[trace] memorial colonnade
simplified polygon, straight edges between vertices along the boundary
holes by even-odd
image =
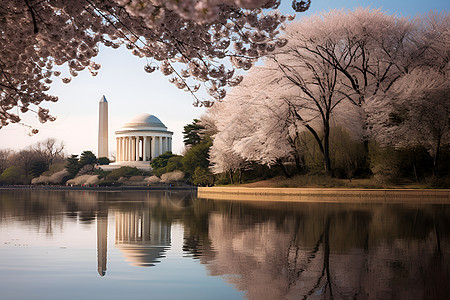
[[[116,135],[116,145],[117,161],[150,161],[154,158],[168,151],[172,151],[172,137],[165,133],[148,135],[148,133],[140,133],[138,132],[134,134],[129,133],[121,135]]]

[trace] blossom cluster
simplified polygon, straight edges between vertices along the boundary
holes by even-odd
[[[280,0],[183,0],[5,0],[0,2],[0,128],[10,123],[20,122],[20,114],[33,110],[42,122],[54,119],[46,109],[40,108],[41,103],[48,101],[58,101],[58,98],[47,93],[53,81],[58,79],[67,84],[82,71],[86,69],[95,77],[101,66],[93,61],[99,51],[99,43],[115,49],[123,45],[135,55],[147,59],[144,70],[150,73],[158,69],[179,88],[194,93],[198,88],[197,82],[202,82],[216,100],[225,97],[225,86],[239,83],[241,78],[233,72],[235,68],[249,69],[259,57],[286,43],[278,37],[280,28],[287,17],[274,10],[280,5]],[[298,11],[308,9],[310,1],[293,1],[292,6]],[[60,69],[54,66],[67,66],[69,76],[62,76]],[[195,104],[208,104],[212,102],[196,99]]]

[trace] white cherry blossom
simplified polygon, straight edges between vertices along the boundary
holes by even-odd
[[[260,56],[285,42],[278,39],[279,28],[287,18],[275,10],[280,4],[280,0],[180,0],[1,0],[0,7],[0,128],[9,124],[20,122],[21,114],[27,111],[37,112],[42,122],[53,119],[47,111],[43,112],[39,107],[47,101],[57,101],[57,97],[47,94],[50,84],[58,79],[67,84],[80,72],[86,69],[94,76],[98,74],[100,66],[92,60],[98,55],[100,43],[113,48],[125,45],[133,55],[148,58],[148,63],[142,66],[146,72],[152,72],[159,68],[163,74],[170,77],[172,83],[179,88],[195,93],[198,81],[203,83],[214,99],[224,98],[226,85],[238,83],[240,79],[233,72],[234,68],[249,69]],[[292,0],[295,11],[303,11],[309,7],[310,1]],[[60,70],[54,66],[67,66],[70,77],[59,78]],[[196,105],[210,105],[211,100],[202,101],[196,98]],[[22,112],[17,113],[16,107]],[[230,60],[232,65],[225,61]]]

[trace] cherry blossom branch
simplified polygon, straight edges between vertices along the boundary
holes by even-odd
[[[26,4],[28,8],[32,18],[34,29],[34,33],[36,34],[38,33],[38,29],[35,15],[33,7],[29,4],[28,0],[24,0],[24,1]]]

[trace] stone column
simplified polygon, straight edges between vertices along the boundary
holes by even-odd
[[[137,136],[136,139],[136,161],[139,161],[140,157],[140,155],[139,155],[141,150],[140,147],[140,136]]]
[[[127,160],[132,161],[133,149],[133,137],[130,136],[129,139],[129,155],[128,153],[129,159]]]
[[[139,161],[140,157],[140,150],[141,152],[140,145],[140,136],[137,136],[136,139],[136,161]]]
[[[141,155],[140,157],[142,156],[142,160],[143,162],[145,158],[144,155],[145,157],[144,150],[144,137],[139,137],[140,147],[139,146],[140,151],[139,149]],[[140,160],[140,158],[138,159]]]
[[[134,161],[138,161],[139,145],[139,137],[137,136],[134,137],[134,143],[133,141],[134,147]]]
[[[132,161],[133,145],[133,139],[131,136],[127,138],[129,139],[128,143],[129,144],[128,147],[128,161]]]
[[[143,161],[147,161],[147,160],[148,154],[147,156],[148,150],[148,136],[144,136],[143,149]]]
[[[122,150],[121,161],[125,161],[126,159],[126,137],[122,137]]]
[[[116,159],[114,160],[118,161],[118,157],[120,148],[120,138],[117,137],[116,140]]]
[[[125,137],[123,137],[123,148],[122,161],[126,161],[127,159],[127,138]]]
[[[166,146],[167,142],[166,141],[166,137],[162,137],[162,151],[164,154],[167,150]]]
[[[131,161],[135,161],[136,159],[136,137],[132,137],[131,140],[132,145],[131,146]]]
[[[136,136],[135,139],[135,161],[139,161],[139,141],[140,137],[138,136]]]
[[[120,139],[120,161],[123,161],[124,159],[124,139],[122,136]]]
[[[138,136],[136,136],[135,139],[135,161],[139,161],[139,141],[140,137]]]
[[[124,159],[124,139],[122,136],[120,139],[120,149],[121,147],[120,154],[120,161],[123,161]]]
[[[121,137],[121,150],[120,161],[124,161],[124,155],[125,151],[124,144],[124,137]]]
[[[166,137],[166,143],[167,151],[171,151],[170,146],[170,137]]]
[[[141,137],[139,136],[137,136],[136,139],[136,161],[139,161],[140,160],[140,156],[141,148],[140,141]]]
[[[129,161],[130,155],[130,137],[126,137],[126,153],[125,160],[128,161]]]
[[[153,135],[151,138],[151,159],[155,158],[155,138]]]
[[[118,148],[116,156],[116,162],[120,161],[121,144],[121,137],[119,137],[117,138],[118,142]]]
[[[169,151],[167,146],[167,142],[168,138],[166,137],[164,137],[164,146],[163,144],[164,148],[164,152],[165,152]]]
[[[136,135],[133,140],[134,150],[133,157],[134,155],[133,159],[134,158],[133,160],[136,161],[138,160],[138,153],[139,149],[138,144],[138,138]]]
[[[124,148],[123,161],[128,161],[128,145],[129,147],[128,142],[129,142],[127,137],[124,137]]]
[[[159,145],[159,154],[160,156],[163,152],[162,151],[162,138],[160,135],[158,143]]]

